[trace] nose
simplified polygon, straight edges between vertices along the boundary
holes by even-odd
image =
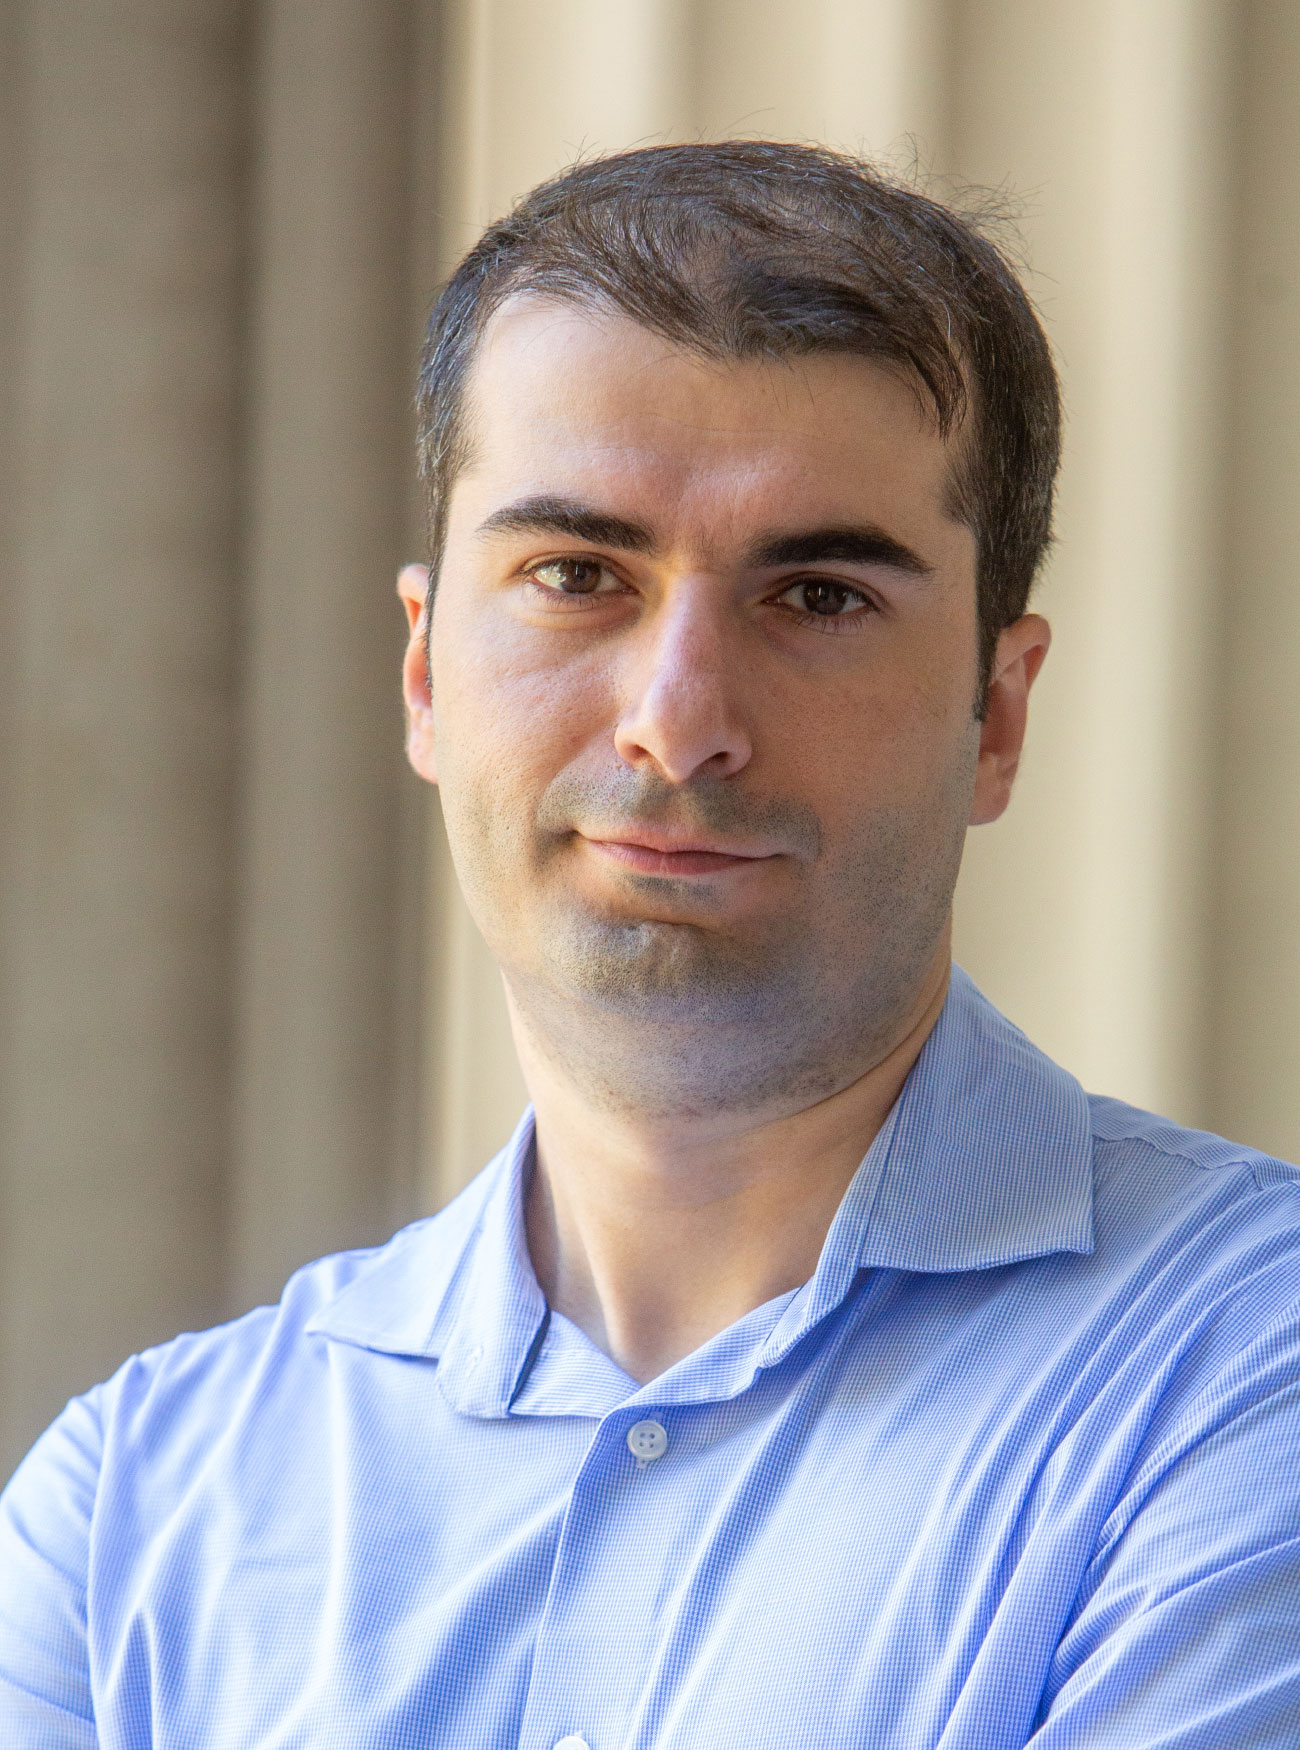
[[[625,701],[615,733],[615,750],[624,762],[639,769],[652,764],[669,782],[682,783],[701,773],[726,778],[742,770],[752,756],[752,743],[740,702],[744,689],[744,658],[739,627],[735,625],[726,602],[719,600],[716,583],[704,578],[683,583],[643,625],[626,650]]]

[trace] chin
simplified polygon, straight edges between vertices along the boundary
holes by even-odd
[[[552,933],[546,944],[548,983],[631,1018],[700,1025],[752,1024],[770,1003],[777,987],[789,991],[790,970],[772,950],[772,944],[742,943],[696,924],[650,920],[587,920]]]

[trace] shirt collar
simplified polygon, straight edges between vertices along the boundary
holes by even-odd
[[[989,1268],[1060,1250],[1090,1252],[1093,1245],[1093,1149],[1090,1105],[1079,1082],[1045,1055],[987,1001],[960,967],[954,967],[947,1001],[894,1110],[878,1183],[862,1233],[859,1264],[928,1272]]]
[[[959,967],[953,966],[946,1004],[894,1106],[855,1175],[832,1223],[814,1275],[791,1303],[764,1348],[759,1365],[771,1366],[846,1296],[861,1270],[872,1268],[931,1273],[992,1268],[1060,1251],[1089,1252],[1093,1249],[1093,1151],[1089,1103],[1079,1082],[1044,1055],[987,1000]]]
[[[460,1195],[438,1215],[410,1225],[368,1260],[343,1290],[325,1304],[306,1327],[308,1332],[384,1353],[440,1360],[439,1381],[452,1406],[473,1415],[505,1414],[545,1328],[547,1306],[528,1256],[523,1218],[524,1191],[533,1156],[534,1125],[531,1105],[524,1113],[509,1143]]]
[[[754,1362],[769,1367],[842,1301],[863,1268],[943,1272],[991,1268],[1059,1251],[1092,1250],[1093,1153],[1088,1102],[1079,1082],[1041,1053],[954,967],[946,1004],[897,1102],[844,1195],[812,1278],[789,1302]],[[523,1224],[523,1193],[533,1154],[532,1109],[527,1110],[507,1147],[445,1211],[399,1232],[313,1319],[309,1331],[382,1352],[440,1359],[439,1381],[450,1403],[467,1414],[505,1415],[545,1334],[547,1307],[529,1261]]]

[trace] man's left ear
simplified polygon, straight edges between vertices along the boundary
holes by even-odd
[[[1050,625],[1040,614],[1026,614],[1006,628],[998,638],[988,690],[986,712],[981,727],[977,770],[970,825],[988,824],[1000,817],[1008,805],[1026,734],[1029,692],[1047,654],[1051,639]]]
[[[400,572],[397,587],[407,617],[409,636],[403,663],[403,691],[407,722],[407,754],[413,769],[430,783],[437,783],[432,705],[427,644],[427,626],[429,579],[428,566],[408,563]]]

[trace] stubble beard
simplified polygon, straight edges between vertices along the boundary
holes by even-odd
[[[560,825],[596,805],[627,820],[683,822],[681,793],[642,779],[598,786],[566,782],[546,793],[529,848],[530,880],[509,879],[524,844],[473,858],[479,901],[472,906],[503,968],[516,1015],[532,1049],[547,1057],[594,1108],[672,1118],[797,1110],[844,1088],[886,1055],[896,1041],[945,935],[965,834],[965,774],[955,774],[954,795],[866,812],[851,843],[829,864],[816,818],[806,808],[753,804],[734,788],[699,786],[689,798],[689,825],[721,832],[746,825],[789,842],[798,876],[791,910],[743,933],[695,922],[660,922],[634,914],[602,915],[583,902],[561,877],[566,835]],[[527,886],[552,898],[535,928],[532,952],[521,955],[500,924],[505,904]],[[666,890],[663,880],[632,877],[644,883],[649,911]],[[494,904],[483,886],[502,895]]]

